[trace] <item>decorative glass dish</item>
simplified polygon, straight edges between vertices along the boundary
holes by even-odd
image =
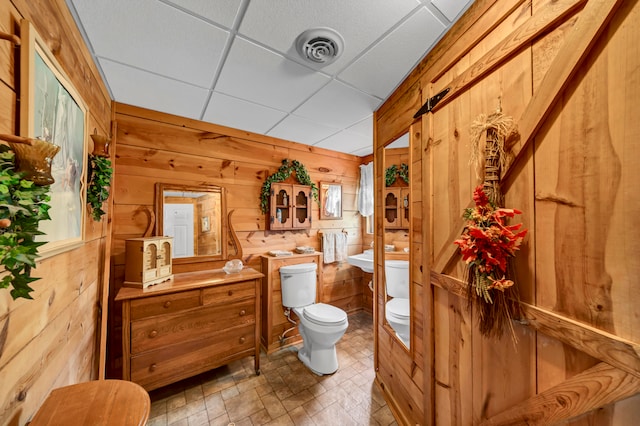
[[[224,271],[228,274],[241,272],[243,268],[243,264],[241,260],[237,259],[233,259],[233,260],[226,262],[225,266],[223,268]]]

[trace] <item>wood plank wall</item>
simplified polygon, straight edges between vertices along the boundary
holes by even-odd
[[[53,388],[96,379],[102,375],[99,369],[100,354],[98,346],[102,324],[100,320],[102,284],[109,276],[103,272],[105,253],[109,246],[107,218],[97,224],[87,215],[85,229],[85,242],[81,247],[39,261],[32,275],[42,278],[33,284],[33,300],[12,300],[7,289],[0,290],[0,425],[21,425],[27,423]],[[0,4],[0,31],[20,36],[20,20],[25,19],[31,21],[67,74],[89,108],[89,127],[104,135],[110,134],[111,101],[70,14],[64,0],[2,0]],[[0,40],[0,132],[18,134],[19,66],[20,50],[7,41]]]
[[[420,168],[421,196],[421,208],[412,208],[412,260],[421,265],[412,269],[414,282],[419,276],[423,285],[424,332],[423,360],[414,355],[404,363],[396,361],[406,355],[377,327],[378,377],[402,423],[447,425],[512,424],[631,425],[640,419],[640,328],[636,325],[640,312],[640,263],[637,258],[640,235],[633,219],[640,214],[640,199],[633,185],[639,180],[640,90],[638,80],[640,65],[640,2],[608,0],[477,0],[462,18],[376,113],[375,159],[383,157],[383,146],[411,127],[420,129],[421,136],[412,140],[412,166]],[[517,219],[530,231],[516,260],[516,277],[526,317],[513,325],[518,341],[516,348],[506,335],[500,341],[480,336],[475,319],[466,309],[464,267],[452,243],[462,230],[461,212],[469,203],[477,180],[469,164],[469,128],[478,115],[492,113],[498,106],[517,123],[521,138],[513,150],[519,155],[503,181],[507,206],[524,211]],[[453,90],[433,111],[414,121],[413,115],[424,102],[447,86]],[[416,398],[406,401],[411,389],[418,387],[412,373],[423,370],[422,405],[415,407]],[[377,175],[376,195],[383,191]],[[383,234],[377,220],[376,238]],[[408,371],[406,363],[413,361],[417,365]]]
[[[227,209],[233,210],[232,223],[242,246],[245,264],[260,270],[261,266],[259,256],[271,250],[293,250],[298,246],[310,246],[320,249],[318,231],[348,232],[348,254],[360,253],[362,249],[362,218],[357,212],[356,197],[361,159],[358,157],[290,142],[121,104],[115,104],[117,130],[115,170],[113,240],[112,250],[113,292],[117,291],[123,279],[125,239],[142,236],[149,223],[141,208],[154,209],[154,185],[157,181],[184,184],[212,184],[227,188]],[[307,169],[313,182],[328,181],[342,183],[343,201],[343,220],[319,220],[318,204],[314,202],[312,226],[311,230],[281,231],[265,231],[265,216],[260,212],[259,201],[260,190],[265,178],[276,172],[284,158],[300,161]],[[352,312],[363,308],[363,283],[361,270],[345,263],[324,264],[323,301]],[[110,346],[115,352],[119,344],[117,332],[112,334],[115,344]],[[197,269],[215,266],[211,264],[198,264]],[[116,316],[120,308],[116,306],[111,312]],[[117,370],[117,362],[112,366]]]

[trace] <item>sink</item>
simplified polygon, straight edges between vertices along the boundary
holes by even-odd
[[[370,250],[366,250],[362,253],[350,256],[347,257],[347,262],[352,265],[358,267],[363,271],[369,273],[374,273],[374,268],[373,249],[368,249]]]

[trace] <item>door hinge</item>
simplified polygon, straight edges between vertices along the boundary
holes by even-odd
[[[428,99],[426,103],[419,109],[413,117],[414,119],[419,117],[424,114],[431,111],[435,106],[450,90],[450,88],[447,88],[442,91],[434,96]]]

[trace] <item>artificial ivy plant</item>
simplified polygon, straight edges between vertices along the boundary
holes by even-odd
[[[391,186],[397,179],[399,176],[405,183],[409,184],[409,167],[406,163],[402,163],[399,168],[394,164],[389,167],[385,170],[385,182],[386,186]]]
[[[261,203],[260,205],[262,213],[268,213],[268,205],[272,183],[276,183],[281,182],[289,178],[294,171],[297,179],[302,185],[309,185],[312,191],[312,195],[315,201],[318,201],[318,188],[312,181],[304,165],[296,160],[283,159],[280,167],[277,172],[267,177],[262,187],[261,194]]]
[[[102,208],[103,203],[108,199],[111,180],[113,172],[111,161],[107,158],[102,156],[90,155],[90,181],[87,190],[87,201],[90,205],[92,209],[92,218],[96,221],[100,221],[105,212]]]
[[[32,299],[30,294],[33,290],[29,284],[39,279],[31,276],[31,269],[36,267],[36,259],[39,255],[37,249],[46,242],[36,242],[34,237],[45,234],[37,229],[41,220],[49,220],[50,199],[49,192],[50,186],[39,186],[24,178],[24,173],[15,172],[14,152],[4,145],[0,145],[0,263],[8,273],[0,282],[0,288],[7,288],[12,285],[10,293],[13,299],[21,298]]]

